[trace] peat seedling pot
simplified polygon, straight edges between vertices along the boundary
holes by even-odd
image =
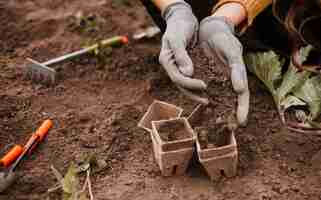
[[[207,107],[208,106],[202,105],[204,104],[199,104],[192,112],[188,117],[188,121],[193,128],[195,127],[203,121],[202,117],[203,115],[203,113]]]
[[[237,145],[234,133],[232,132],[225,133],[219,137],[215,138],[219,140],[220,144],[212,145],[214,144],[204,144],[204,140],[200,134],[201,130],[197,130],[198,136],[196,143],[197,151],[200,163],[202,164],[205,169],[207,173],[213,181],[218,180],[223,174],[227,177],[231,177],[235,176],[237,171],[238,155]],[[217,134],[212,132],[211,134]]]
[[[184,174],[192,157],[194,150],[194,145],[196,140],[196,136],[193,130],[188,122],[186,118],[177,118],[177,119],[157,121],[152,121],[152,129],[151,136],[152,140],[155,159],[159,166],[163,176],[181,175]]]
[[[168,120],[171,119],[178,118],[182,115],[183,109],[171,104],[166,103],[161,101],[155,100],[149,107],[147,111],[144,115],[143,117],[138,124],[138,127],[140,127],[150,132],[152,131],[152,121]]]

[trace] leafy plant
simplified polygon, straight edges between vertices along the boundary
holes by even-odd
[[[91,187],[90,174],[91,170],[98,172],[106,168],[107,163],[103,160],[98,160],[95,155],[86,155],[82,163],[77,165],[72,161],[64,177],[53,165],[51,168],[58,182],[57,186],[48,190],[49,193],[61,188],[63,192],[62,196],[62,200],[89,200],[86,190],[87,187],[89,192],[90,200],[94,200],[93,195]],[[87,174],[85,182],[82,187],[79,179],[79,175],[84,172]]]
[[[320,115],[321,111],[321,78],[318,76],[314,76],[314,77],[307,79],[302,86],[298,89],[294,91],[294,95],[306,102],[309,107],[310,113],[310,117],[313,119],[317,118]]]
[[[285,124],[284,114],[287,109],[296,106],[306,106],[309,111],[309,115],[308,118],[312,120],[317,118],[321,112],[321,80],[320,76],[314,75],[309,71],[298,72],[298,69],[291,63],[289,64],[288,69],[284,75],[281,74],[282,68],[284,64],[284,59],[281,58],[272,51],[261,53],[250,53],[246,55],[244,59],[250,71],[256,75],[265,85],[272,95],[281,117],[282,120]],[[302,64],[305,61],[311,50],[311,46],[308,46],[300,50],[300,56]]]
[[[279,56],[274,53],[275,52],[269,51],[271,52],[257,53],[250,53],[245,56],[245,61],[250,71],[256,75],[265,85],[267,88],[272,94],[276,101],[277,101],[277,85],[276,87],[277,82],[281,80],[281,66],[283,65],[284,61],[280,60]]]

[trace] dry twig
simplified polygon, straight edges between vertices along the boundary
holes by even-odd
[[[90,168],[86,171],[87,173],[87,181],[88,187],[90,198],[90,200],[94,200],[93,194],[92,191],[91,183],[90,176]]]

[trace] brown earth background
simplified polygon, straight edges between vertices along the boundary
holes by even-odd
[[[1,0],[0,8],[0,153],[3,154],[15,143],[23,144],[44,119],[50,118],[54,120],[54,126],[45,143],[23,165],[21,169],[22,177],[4,194],[0,194],[0,199],[48,199],[47,190],[57,183],[50,169],[51,164],[65,173],[71,161],[77,161],[83,154],[94,153],[98,158],[107,161],[108,168],[92,175],[94,197],[98,200],[159,199],[214,200],[232,199],[263,200],[273,199],[288,200],[321,200],[321,171],[311,164],[311,159],[321,148],[321,138],[289,132],[283,129],[271,97],[260,82],[250,75],[251,107],[248,126],[238,130],[236,135],[239,149],[239,160],[238,173],[235,178],[223,178],[217,182],[211,182],[196,162],[192,162],[186,176],[163,178],[153,158],[151,140],[148,133],[136,127],[138,122],[154,99],[162,100],[183,107],[187,116],[195,108],[196,104],[185,98],[171,83],[158,63],[160,38],[137,42],[131,41],[128,46],[104,52],[103,58],[92,56],[85,56],[74,61],[56,66],[60,76],[58,84],[53,87],[45,87],[24,79],[23,72],[27,57],[42,61],[76,50],[92,41],[118,35],[131,35],[135,32],[152,24],[152,20],[138,1],[94,0],[81,1],[73,0]],[[197,47],[191,53],[196,69],[196,76],[208,82],[214,107],[208,110],[209,121],[232,111],[236,102],[226,70],[215,65],[215,61],[207,60]],[[95,25],[90,28],[81,28],[77,22],[78,15],[94,17]],[[49,195],[50,199],[61,199],[61,194],[57,192]]]

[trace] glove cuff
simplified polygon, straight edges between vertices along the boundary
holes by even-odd
[[[188,15],[193,15],[192,9],[190,5],[184,1],[182,0],[180,0],[176,2],[171,4],[164,9],[162,13],[162,17],[167,21],[174,13],[178,11],[182,11]]]
[[[220,16],[210,16],[201,21],[200,26],[201,27],[208,23],[216,22],[215,23],[216,29],[221,29],[225,31],[227,27],[229,31],[230,30],[233,35],[235,34],[235,27],[233,23],[229,21],[226,17]]]

